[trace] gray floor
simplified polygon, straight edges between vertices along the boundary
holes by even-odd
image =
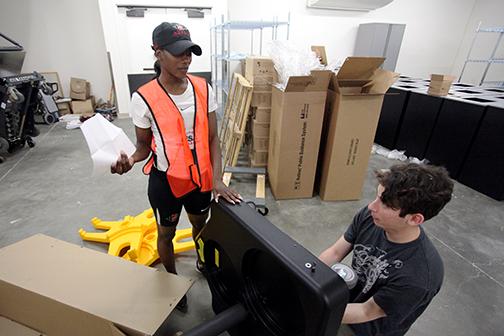
[[[149,207],[146,195],[147,178],[142,175],[139,166],[125,176],[107,176],[92,178],[90,173],[92,166],[88,150],[80,130],[65,130],[63,123],[50,126],[40,126],[41,135],[35,139],[38,145],[32,149],[24,148],[7,158],[6,162],[0,165],[0,248],[37,233],[43,233],[56,238],[97,250],[105,251],[105,246],[97,243],[83,242],[78,235],[79,228],[93,231],[90,219],[95,216],[105,220],[117,220],[126,215],[135,215]],[[424,227],[438,249],[445,262],[445,283],[440,293],[411,329],[409,335],[427,336],[438,335],[503,335],[501,323],[504,319],[504,205],[456,182],[454,198],[437,218],[425,223]],[[374,198],[376,186],[372,176],[372,169],[388,167],[395,162],[373,154],[371,159],[362,199],[358,201],[336,202],[323,202],[317,197],[301,200],[275,201],[268,189],[267,201],[270,211],[269,220],[313,253],[317,255],[343,233],[356,211]],[[189,294],[189,313],[173,312],[162,327],[163,334],[169,335],[178,330],[185,330],[213,316],[210,306],[210,294],[205,281],[194,268],[195,258],[193,251],[179,255],[177,262],[179,274],[197,279]],[[233,181],[233,185],[244,197],[253,196],[255,189],[254,180]],[[134,140],[133,130],[129,118],[114,121]],[[179,227],[189,227],[188,220],[184,217]]]

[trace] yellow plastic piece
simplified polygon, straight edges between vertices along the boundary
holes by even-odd
[[[125,216],[123,220],[119,221],[103,221],[95,217],[90,221],[96,229],[108,230],[104,232],[87,232],[81,228],[79,234],[83,240],[105,243],[109,243],[108,253],[118,257],[125,248],[129,248],[123,256],[124,259],[133,261],[148,266],[155,262],[159,257],[157,246],[157,230],[156,221],[152,209],[148,209],[136,216]],[[181,253],[195,248],[194,240],[181,241],[192,237],[192,228],[186,229],[177,230],[173,241],[174,253]]]
[[[220,265],[220,255],[218,250],[216,249],[215,248],[214,253],[215,264],[219,269]]]
[[[197,247],[197,252],[199,256],[199,258],[203,263],[205,262],[204,253],[204,243],[202,239],[201,238],[197,238],[198,248]]]

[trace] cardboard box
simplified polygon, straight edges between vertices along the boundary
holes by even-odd
[[[253,84],[253,92],[268,92],[271,94],[272,87],[272,83],[270,82],[266,83],[260,84]]]
[[[45,336],[41,333],[25,326],[2,316],[0,316],[0,335],[13,336]]]
[[[267,108],[271,107],[272,91],[253,91],[250,105],[253,107],[260,107]]]
[[[60,116],[62,115],[71,114],[71,108],[70,103],[57,103],[58,111]]]
[[[326,66],[328,63],[325,48],[324,46],[311,46],[311,49],[316,55],[319,59],[321,64]]]
[[[252,107],[251,109],[252,119],[260,123],[270,123],[271,117],[271,108],[269,107]]]
[[[379,118],[384,95],[388,89],[398,77],[399,75],[379,68],[385,59],[378,57],[348,57],[336,76],[332,76],[327,99],[325,122],[319,167],[320,180],[319,191],[322,200],[351,200],[360,199],[365,176]]]
[[[252,149],[258,151],[267,151],[269,147],[269,135],[264,137],[254,136],[252,138]]]
[[[261,123],[254,120],[253,119],[252,126],[252,136],[261,137],[268,137],[270,133],[270,124],[268,123]]]
[[[250,154],[250,158],[253,163],[257,166],[258,165],[266,165],[268,160],[268,151],[266,150],[255,150],[254,148]]]
[[[276,199],[304,198],[312,197],[323,118],[328,84],[332,74],[332,71],[312,71],[311,76],[296,76],[290,77],[284,91],[273,86],[270,132],[268,167],[269,184]]]
[[[50,336],[113,336],[126,335],[130,336],[153,335],[175,307],[177,303],[192,285],[191,281],[178,276],[103,253],[64,242],[44,235],[38,234],[17,243],[0,249],[0,315]],[[0,328],[0,335],[6,335]]]
[[[267,162],[259,163],[255,161],[254,160],[252,157],[251,162],[251,167],[257,168],[262,167],[260,168],[264,167],[267,167]]]
[[[70,81],[70,98],[77,100],[85,100],[89,98],[90,94],[90,83],[85,80],[86,79],[75,78],[71,78]]]
[[[439,96],[446,96],[448,93],[450,89],[452,83],[455,79],[455,77],[450,75],[431,74],[431,78],[428,91],[428,94]]]
[[[71,108],[74,114],[90,114],[94,113],[94,97],[88,99],[83,101],[77,100],[72,100],[71,104]]]
[[[249,82],[252,86],[253,84],[253,91],[266,92],[270,92],[272,88],[272,86],[277,80],[277,75],[273,76],[267,75],[264,76],[259,75],[252,77]]]
[[[276,72],[274,68],[274,64],[271,58],[260,56],[250,56],[246,58],[245,67],[245,77],[250,83],[255,83],[255,77],[262,76],[274,76]]]

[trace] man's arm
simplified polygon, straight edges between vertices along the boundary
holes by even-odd
[[[222,180],[222,158],[218,135],[216,112],[211,112],[208,114],[209,130],[209,138],[210,152],[212,163],[214,196],[217,202],[220,196],[224,197],[227,201],[234,204],[236,203],[240,203],[241,197],[238,193],[231,189],[225,186]]]
[[[135,125],[136,139],[136,150],[131,157],[128,158],[124,152],[121,152],[121,154],[117,161],[111,166],[111,173],[123,174],[129,171],[133,167],[134,163],[142,161],[147,158],[151,151],[150,145],[152,138],[152,132],[150,128],[141,128]]]
[[[344,259],[352,249],[352,244],[346,241],[346,239],[342,235],[333,245],[320,254],[319,259],[329,266],[331,266],[336,263]]]
[[[363,303],[349,303],[346,308],[343,316],[342,323],[351,324],[362,323],[374,320],[386,316],[386,314],[374,300],[372,296],[370,299]]]

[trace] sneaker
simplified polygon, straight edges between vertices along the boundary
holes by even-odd
[[[187,313],[188,309],[187,297],[188,296],[184,295],[181,300],[180,300],[176,306],[176,309],[181,312],[183,313]]]

